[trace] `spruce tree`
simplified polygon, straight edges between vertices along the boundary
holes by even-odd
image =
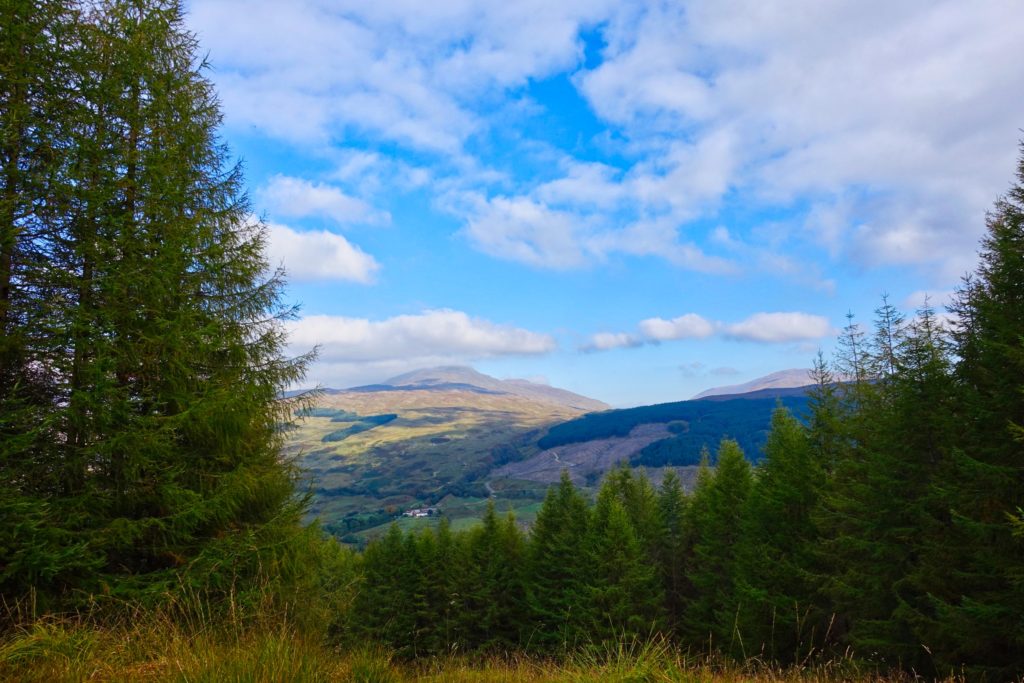
[[[861,388],[854,422],[854,446],[838,464],[823,501],[823,549],[831,570],[824,589],[843,621],[846,642],[861,656],[869,656],[917,671],[928,671],[932,657],[914,632],[916,614],[927,602],[926,593],[913,578],[920,575],[929,544],[941,542],[943,535],[934,522],[943,511],[932,492],[932,483],[948,476],[951,447],[955,437],[955,403],[947,344],[932,311],[926,307],[894,336],[895,345],[871,346],[868,353],[877,360],[891,356],[892,373],[877,376],[871,386]],[[889,365],[875,361],[876,368]],[[880,316],[889,316],[883,306]]]
[[[620,502],[615,477],[610,477],[601,488],[593,514],[588,541],[591,571],[587,592],[591,622],[587,631],[593,641],[607,643],[630,642],[662,632],[664,625],[663,597],[657,572],[635,531],[625,506]]]
[[[628,463],[624,462],[606,475],[602,488],[609,488],[609,494],[614,496],[621,504],[644,551],[647,559],[652,565],[657,565],[664,542],[665,529],[658,502],[658,496],[645,473],[633,471]]]
[[[919,637],[936,652],[939,665],[949,670],[965,665],[976,674],[1004,680],[1024,675],[1024,569],[1024,538],[1014,534],[1014,519],[1024,505],[1024,349],[1024,147],[1022,143],[1015,183],[989,214],[977,272],[965,279],[951,308],[956,317],[953,332],[962,415],[957,426],[959,448],[955,453],[953,472],[935,491],[950,513],[944,529],[947,543],[935,549],[934,563],[943,562],[949,570],[943,582],[931,581],[932,613],[922,610]]]
[[[583,630],[590,619],[586,591],[591,569],[587,561],[586,545],[589,516],[586,503],[573,484],[567,472],[563,471],[558,485],[550,488],[534,523],[528,545],[529,597],[532,630],[526,637],[528,643],[542,651],[551,651],[575,646],[583,642]]]
[[[527,610],[525,591],[525,543],[512,515],[501,521],[495,511],[493,501],[488,501],[482,525],[474,529],[469,538],[471,563],[467,573],[471,578],[467,587],[467,616],[472,622],[471,648],[506,652],[516,647],[526,626]]]
[[[781,405],[774,410],[764,458],[759,466],[743,515],[741,544],[737,554],[737,598],[739,605],[739,628],[749,655],[755,654],[773,661],[789,663],[800,660],[814,645],[815,628],[820,633],[823,619],[817,608],[815,597],[816,583],[809,570],[813,565],[813,552],[818,539],[818,531],[813,516],[824,482],[824,471],[812,452],[806,429]]]
[[[678,476],[674,470],[668,469],[665,474],[659,491],[658,500],[664,532],[662,544],[659,555],[659,563],[665,597],[667,627],[672,633],[676,632],[681,621],[684,600],[689,591],[689,583],[685,569],[687,565],[687,553],[690,547],[688,528],[686,523],[688,500],[683,490]]]
[[[301,376],[306,359],[285,360],[282,322],[291,312],[281,304],[282,274],[267,274],[265,226],[252,218],[239,165],[232,165],[217,132],[221,115],[194,36],[185,30],[178,0],[107,0],[73,13],[74,48],[60,54],[60,77],[75,88],[60,130],[61,164],[49,186],[21,184],[45,229],[30,235],[36,261],[16,249],[13,262],[32,272],[11,282],[28,284],[49,302],[29,317],[12,317],[13,293],[4,312],[20,353],[29,354],[42,400],[4,393],[3,433],[17,432],[3,447],[23,500],[35,501],[28,520],[66,549],[65,537],[76,539],[80,561],[99,571],[59,574],[36,586],[55,598],[101,591],[125,598],[157,598],[183,581],[197,589],[228,590],[235,574],[269,566],[245,549],[275,546],[295,527],[301,510],[288,465],[279,459],[280,425],[294,408],[279,399],[281,390]],[[32,408],[37,427],[26,433],[25,420],[10,421],[12,401]],[[23,587],[31,580],[31,563],[20,563],[21,579],[5,568],[5,580]],[[22,16],[5,38],[25,28]],[[17,127],[4,113],[5,133]],[[9,245],[11,230],[6,225],[2,240]],[[0,538],[19,538],[7,528]]]
[[[690,507],[690,523],[694,536],[692,564],[689,574],[695,592],[684,608],[684,636],[689,644],[698,647],[706,646],[710,642],[713,647],[728,651],[735,647],[742,650],[742,634],[738,633],[735,581],[737,560],[736,551],[742,539],[742,512],[751,487],[751,468],[738,444],[734,440],[723,439],[717,453],[715,470],[712,474],[703,465]]]

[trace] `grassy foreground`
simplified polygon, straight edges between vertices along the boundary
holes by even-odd
[[[848,659],[787,670],[773,669],[754,660],[742,665],[683,655],[662,644],[636,644],[616,651],[581,653],[560,661],[516,657],[487,659],[455,657],[401,663],[380,649],[343,649],[325,645],[322,636],[310,637],[306,628],[284,620],[260,623],[248,619],[232,623],[230,615],[218,624],[201,617],[181,621],[167,616],[155,618],[152,614],[138,619],[124,618],[118,625],[96,626],[80,620],[43,618],[11,632],[0,643],[0,681],[167,681],[194,682],[267,681],[293,682],[350,681],[371,683],[428,682],[551,682],[772,681],[893,681],[898,679],[857,668]]]

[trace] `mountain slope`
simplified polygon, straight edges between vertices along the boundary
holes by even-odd
[[[473,387],[476,391],[503,393],[586,411],[605,410],[610,407],[605,403],[562,389],[521,379],[499,380],[464,366],[443,366],[409,372],[387,380],[373,387],[387,387],[420,390],[432,390],[458,387],[463,388]],[[368,387],[357,387],[352,390],[366,390]]]
[[[769,374],[744,383],[711,388],[703,391],[694,396],[693,399],[707,398],[711,396],[744,394],[767,389],[784,389],[802,387],[814,384],[810,376],[810,369],[788,369]]]
[[[490,492],[484,481],[491,469],[536,453],[535,442],[547,427],[585,414],[589,406],[605,408],[603,403],[560,389],[517,380],[498,380],[466,367],[429,369],[405,374],[375,385],[325,391],[317,406],[301,415],[286,444],[284,454],[296,458],[306,472],[314,495],[312,513],[339,536],[349,536],[387,523],[407,508],[440,505],[450,517],[478,517],[480,506]]]
[[[698,399],[584,414],[566,422],[552,426],[536,443],[540,451],[531,457],[496,468],[490,475],[492,485],[503,486],[501,480],[521,480],[545,483],[555,482],[563,469],[579,484],[596,482],[603,473],[620,461],[653,469],[655,474],[666,467],[676,468],[685,481],[691,480],[705,447],[713,456],[721,439],[731,438],[737,441],[749,460],[759,462],[768,434],[772,413],[780,403],[800,418],[807,411],[807,387],[768,387],[741,394],[714,394]],[[775,378],[784,377],[786,373],[776,373]]]

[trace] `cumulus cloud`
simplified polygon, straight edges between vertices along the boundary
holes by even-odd
[[[367,133],[389,142],[448,155],[460,154],[465,140],[484,126],[483,117],[467,104],[471,100],[573,67],[581,60],[580,28],[604,19],[615,3],[609,0],[550,3],[545,0],[418,3],[401,0],[374,3],[326,0],[286,3],[269,0],[206,0],[191,7],[190,24],[197,29],[218,70],[214,73],[232,125],[252,126],[281,139],[311,146],[326,144],[352,130]]]
[[[327,315],[312,315],[288,323],[289,347],[296,355],[319,346],[319,356],[307,375],[308,382],[339,388],[378,381],[414,369],[440,365],[463,364],[494,357],[543,355],[555,351],[557,344],[552,336],[509,325],[500,324],[455,310],[441,309],[377,320]]]
[[[272,264],[282,263],[290,279],[298,281],[350,281],[365,284],[371,284],[381,266],[374,258],[349,242],[345,237],[326,231],[297,231],[287,226],[272,223],[268,225],[269,237],[267,254]]]
[[[776,312],[774,313],[757,313],[738,323],[724,325],[721,329],[726,336],[743,340],[770,343],[790,342],[822,338],[834,334],[834,330],[827,319],[821,316],[798,312]]]
[[[657,318],[652,318],[641,321],[639,328],[646,338],[653,341],[660,341],[690,338],[703,338],[711,336],[715,331],[715,327],[713,323],[696,314],[691,313],[668,320]]]
[[[297,349],[320,346],[320,360],[329,363],[402,360],[421,364],[427,359],[467,360],[514,355],[537,355],[552,352],[557,346],[552,336],[508,325],[499,324],[455,310],[441,309],[377,320],[326,315],[307,316],[289,324],[289,343]]]
[[[735,323],[708,320],[698,314],[690,313],[672,319],[652,318],[640,321],[638,334],[605,332],[594,335],[587,344],[579,348],[584,351],[598,351],[685,339],[704,339],[715,335],[730,339],[763,343],[784,343],[824,338],[835,334],[835,330],[825,317],[800,312],[761,312]],[[730,368],[717,368],[713,373],[726,375]],[[693,370],[698,366],[692,365],[688,369]]]
[[[259,191],[260,200],[274,217],[304,218],[308,217],[325,218],[340,224],[366,222],[388,222],[389,216],[385,213],[379,212],[363,200],[348,195],[339,188],[329,185],[277,174]]]
[[[544,205],[522,197],[513,198],[497,197],[490,200],[479,198],[477,202],[478,208],[469,219],[464,233],[478,249],[495,256],[545,268],[564,269],[582,265],[594,251],[585,238],[586,230],[580,219],[572,214],[551,209]]]
[[[455,212],[464,215],[467,221],[463,233],[476,248],[495,257],[547,269],[565,270],[602,262],[615,254],[659,257],[683,268],[706,273],[727,273],[735,271],[735,265],[728,260],[707,254],[692,242],[680,242],[676,225],[670,220],[639,220],[620,227],[603,214],[554,208],[537,199],[526,196],[486,198],[478,193],[465,196]]]
[[[624,348],[635,347],[643,344],[644,340],[628,333],[620,333],[600,332],[591,336],[587,343],[579,347],[584,351],[604,351],[619,348]]]
[[[477,192],[484,201],[457,212],[470,243],[484,253],[544,268],[578,268],[621,254],[661,257],[682,268],[719,274],[751,269],[831,289],[831,282],[802,268],[808,261],[777,254],[737,227],[736,240],[749,246],[722,259],[693,230],[733,197],[755,209],[782,209],[791,247],[823,249],[831,260],[866,267],[907,264],[939,271],[938,284],[946,285],[971,265],[986,209],[1012,174],[1024,100],[1024,72],[1012,57],[1024,41],[1024,5],[1006,0],[932,0],[840,2],[757,0],[690,0],[674,3],[605,0],[440,2],[325,0],[206,0],[192,4],[189,21],[210,53],[229,128],[254,130],[323,157],[353,142],[417,160],[416,165],[363,175],[377,153],[359,152],[339,164],[337,178],[383,191],[425,186]],[[605,128],[558,152],[519,130],[501,138],[508,110],[523,102],[523,117],[545,116],[542,105],[530,109],[525,86],[565,73]],[[373,210],[335,188],[307,183],[290,189],[306,199],[271,203],[339,221],[370,220]],[[585,55],[585,31],[602,44],[598,54]],[[493,169],[485,151],[500,142],[504,151]]]
[[[693,0],[682,4],[653,3],[612,17],[604,33],[607,45],[602,62],[576,75],[578,88],[601,118],[650,149],[666,150],[682,137],[692,149],[713,139],[728,140],[729,155],[706,155],[690,168],[709,170],[709,193],[739,190],[751,201],[785,206],[801,200],[809,210],[804,240],[826,246],[834,258],[849,258],[861,265],[913,264],[939,267],[946,282],[970,264],[984,213],[1011,173],[1024,99],[1024,74],[1008,56],[1024,41],[1024,6],[998,0],[889,3],[882,0],[848,3]]]

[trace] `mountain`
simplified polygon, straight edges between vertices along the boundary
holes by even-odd
[[[382,532],[397,517],[403,526],[438,523],[436,519],[400,518],[404,510],[427,507],[438,509],[455,527],[478,518],[489,498],[524,522],[531,522],[548,487],[565,470],[582,487],[596,487],[604,473],[621,461],[644,467],[656,483],[671,467],[687,485],[692,485],[703,447],[714,453],[722,437],[737,439],[750,461],[760,460],[772,412],[780,402],[799,417],[807,411],[806,389],[793,386],[810,383],[805,370],[783,371],[745,384],[702,392],[699,399],[618,410],[566,390],[523,380],[501,380],[459,365],[408,372],[377,384],[325,391],[317,406],[302,415],[297,428],[291,432],[284,453],[295,458],[307,473],[313,494],[312,511],[328,530],[350,543],[360,543]]]
[[[769,374],[741,384],[732,385],[710,388],[695,395],[692,399],[699,399],[714,396],[747,394],[758,391],[774,389],[787,389],[803,387],[813,384],[809,369],[788,369]]]
[[[439,506],[452,520],[476,518],[492,491],[486,480],[491,470],[537,452],[536,441],[548,427],[609,406],[565,390],[522,380],[499,380],[466,367],[441,367],[406,373],[377,384],[324,391],[316,406],[297,415],[296,425],[288,434],[283,454],[294,459],[305,472],[313,495],[311,511],[331,531],[353,543],[384,528],[405,509]],[[534,485],[534,490],[516,492],[510,506],[531,507],[543,497],[544,486]],[[529,508],[519,516],[529,519]]]
[[[596,483],[603,473],[620,462],[645,467],[654,480],[659,479],[665,468],[675,468],[685,483],[692,482],[704,448],[714,455],[720,441],[727,437],[737,441],[749,460],[759,462],[768,434],[772,413],[780,403],[799,418],[807,411],[809,386],[785,387],[779,385],[796,379],[806,371],[784,371],[729,390],[758,387],[746,393],[705,395],[698,399],[615,410],[588,413],[551,427],[536,443],[540,451],[530,457],[504,465],[491,472],[488,486],[511,490],[513,482],[554,483],[565,469],[577,484],[588,485]]]
[[[379,384],[351,388],[346,391],[359,392],[410,390],[437,391],[442,390],[462,390],[484,393],[506,394],[586,411],[605,410],[610,407],[605,403],[562,389],[521,379],[500,380],[464,366],[443,366],[409,372],[389,379]]]

